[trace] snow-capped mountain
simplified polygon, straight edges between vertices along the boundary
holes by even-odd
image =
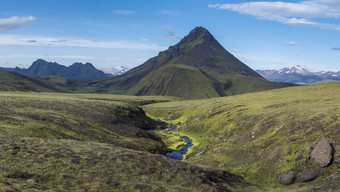
[[[115,67],[117,66],[113,66],[111,67],[101,68],[101,70],[105,73],[109,75],[114,75],[112,76],[120,75],[130,70],[130,68],[125,66]]]
[[[340,80],[340,71],[338,72],[327,71],[313,72],[305,67],[299,66],[300,65],[289,68],[286,68],[270,70],[256,70],[256,72],[263,76],[265,78],[271,81],[280,82],[287,82],[299,84],[310,84],[318,82],[325,80]]]

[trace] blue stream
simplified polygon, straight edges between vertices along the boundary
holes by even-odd
[[[189,138],[185,136],[182,136],[178,134],[172,134],[175,136],[179,137],[185,141],[186,143],[186,145],[182,145],[178,146],[176,151],[172,151],[167,153],[166,156],[173,159],[179,160],[183,160],[183,155],[187,154],[189,148],[193,147],[192,140]],[[165,123],[170,127],[163,128],[165,129],[160,129],[148,130],[148,132],[152,132],[152,133],[156,132],[165,131],[177,128],[178,125],[180,125],[180,123],[178,124],[171,124],[164,122]],[[161,120],[157,119],[158,122],[162,122]]]

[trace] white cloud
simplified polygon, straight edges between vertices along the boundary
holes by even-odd
[[[131,10],[115,10],[114,13],[116,14],[127,15],[131,15],[135,14],[135,11]]]
[[[328,29],[340,31],[340,25],[329,23],[321,23],[313,21],[313,19],[320,18],[329,18],[338,19],[340,16],[340,5],[339,0],[306,0],[296,3],[282,2],[278,1],[274,2],[248,2],[236,4],[221,4],[207,5],[211,8],[221,9],[233,11],[243,14],[254,16],[260,19],[266,20],[270,20],[286,24],[294,25],[298,25],[311,26],[318,27],[324,29]]]
[[[112,74],[117,75],[128,71],[129,70],[131,69],[129,67],[121,66],[114,66],[110,67],[106,67],[99,69],[108,74]]]
[[[162,47],[155,44],[150,44],[142,43],[127,41],[95,41],[84,39],[69,39],[65,38],[43,37],[26,36],[12,35],[0,35],[0,45],[19,45],[42,46],[57,46],[76,47],[99,48],[111,48],[130,49],[151,50],[155,50],[159,51],[167,49],[166,47]]]
[[[36,21],[36,18],[32,16],[24,17],[12,16],[14,17],[4,18],[0,18],[0,31],[4,31],[14,29],[22,26],[29,23]]]
[[[294,46],[295,45],[299,45],[299,43],[294,41],[290,41],[285,43],[286,45],[290,45]]]
[[[180,11],[176,10],[163,10],[159,12],[160,14],[167,15],[179,15],[182,13]]]

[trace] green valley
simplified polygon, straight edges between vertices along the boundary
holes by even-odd
[[[195,100],[184,100],[174,97],[152,96],[130,96],[95,94],[0,92],[1,161],[0,190],[62,191],[67,190],[78,191],[199,191],[305,191],[314,189],[334,191],[338,187],[339,161],[339,116],[340,84],[337,82],[314,85],[286,88],[219,98]],[[319,167],[310,156],[309,147],[316,148],[317,142],[325,137],[332,145],[335,151],[332,162],[329,166]],[[167,158],[164,154],[184,142],[168,133],[175,133],[190,137],[193,141],[194,147],[190,148],[183,162]],[[147,129],[158,129],[162,124],[153,120],[159,118],[166,122],[181,123],[175,130],[170,129],[164,132],[148,133]],[[293,184],[287,186],[279,183],[278,177],[288,171],[294,171],[298,174]],[[313,181],[303,182],[299,180],[300,174],[307,168],[315,170],[316,177]]]

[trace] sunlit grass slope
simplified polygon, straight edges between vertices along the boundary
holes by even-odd
[[[340,82],[280,89],[220,98],[162,103],[148,105],[143,108],[152,116],[175,122],[181,122],[185,124],[177,132],[192,138],[195,145],[187,156],[186,162],[209,167],[218,167],[244,176],[246,180],[258,185],[266,187],[273,187],[280,186],[275,179],[275,174],[290,170],[298,171],[308,166],[318,167],[311,159],[304,163],[300,159],[296,161],[296,153],[310,146],[315,146],[316,142],[325,137],[335,145],[340,145]],[[305,185],[312,186],[324,181],[325,177],[336,171],[340,171],[336,165],[332,164],[331,166],[323,169],[323,176],[308,184],[296,184],[290,187],[292,190]],[[306,157],[305,152],[302,158]]]

